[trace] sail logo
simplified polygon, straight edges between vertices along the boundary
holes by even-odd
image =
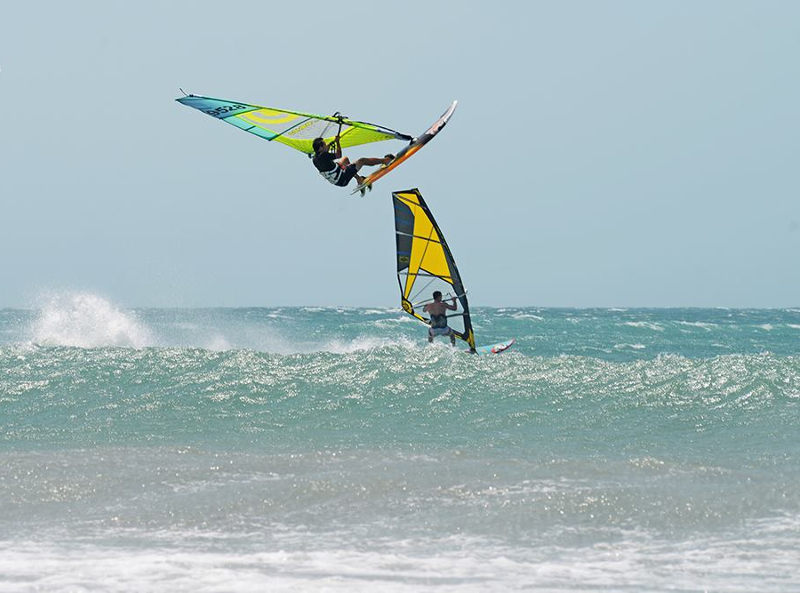
[[[237,111],[244,109],[247,109],[247,106],[239,104],[228,104],[230,105],[225,105],[212,109],[203,110],[203,112],[207,114],[218,118],[225,117],[232,112]]]
[[[293,128],[289,131],[284,134],[293,137],[298,135],[302,132],[309,127],[315,123],[311,120],[305,121],[305,123]]]

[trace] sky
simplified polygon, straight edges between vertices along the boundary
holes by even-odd
[[[33,2],[0,6],[0,307],[33,308],[44,293],[89,291],[130,307],[283,306],[397,306],[391,191],[418,187],[434,213],[456,258],[473,306],[628,307],[795,307],[800,305],[800,3],[736,1],[672,2],[312,2]],[[418,135],[456,98],[460,103],[447,128],[419,153],[378,182],[365,200],[326,183],[303,154],[245,133],[173,101],[186,92],[317,113],[337,112]],[[348,156],[382,156],[403,146],[384,142],[350,150]]]

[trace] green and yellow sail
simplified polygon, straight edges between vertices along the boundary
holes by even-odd
[[[344,148],[368,143],[395,139],[409,141],[413,137],[379,125],[354,120],[338,115],[326,116],[261,106],[234,101],[194,95],[190,95],[176,99],[179,103],[196,109],[269,141],[276,141],[307,154],[313,154],[312,141],[319,136],[330,142],[339,134],[341,146]]]

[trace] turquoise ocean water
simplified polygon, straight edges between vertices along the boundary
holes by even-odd
[[[424,328],[392,308],[122,309],[95,295],[57,295],[36,310],[0,310],[0,591],[158,591],[227,592],[250,591],[800,591],[800,310],[478,308],[473,316],[479,344],[517,337],[515,350],[499,356],[472,356],[441,343],[426,347]]]

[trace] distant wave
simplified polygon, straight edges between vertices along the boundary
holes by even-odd
[[[396,346],[423,351],[427,348],[427,328],[397,308],[267,307],[182,309],[129,309],[100,295],[84,292],[62,292],[43,296],[34,310],[0,310],[0,344],[59,346],[86,348],[197,348],[214,352],[245,350],[282,355],[317,353],[347,354]],[[615,361],[649,360],[661,354],[672,353],[692,358],[712,358],[723,354],[771,352],[780,355],[798,354],[797,330],[800,326],[798,314],[780,311],[735,311],[733,315],[715,310],[634,310],[624,313],[598,310],[530,308],[477,309],[471,316],[478,346],[514,337],[518,341],[512,352],[529,357],[551,357],[563,355],[592,356]]]

